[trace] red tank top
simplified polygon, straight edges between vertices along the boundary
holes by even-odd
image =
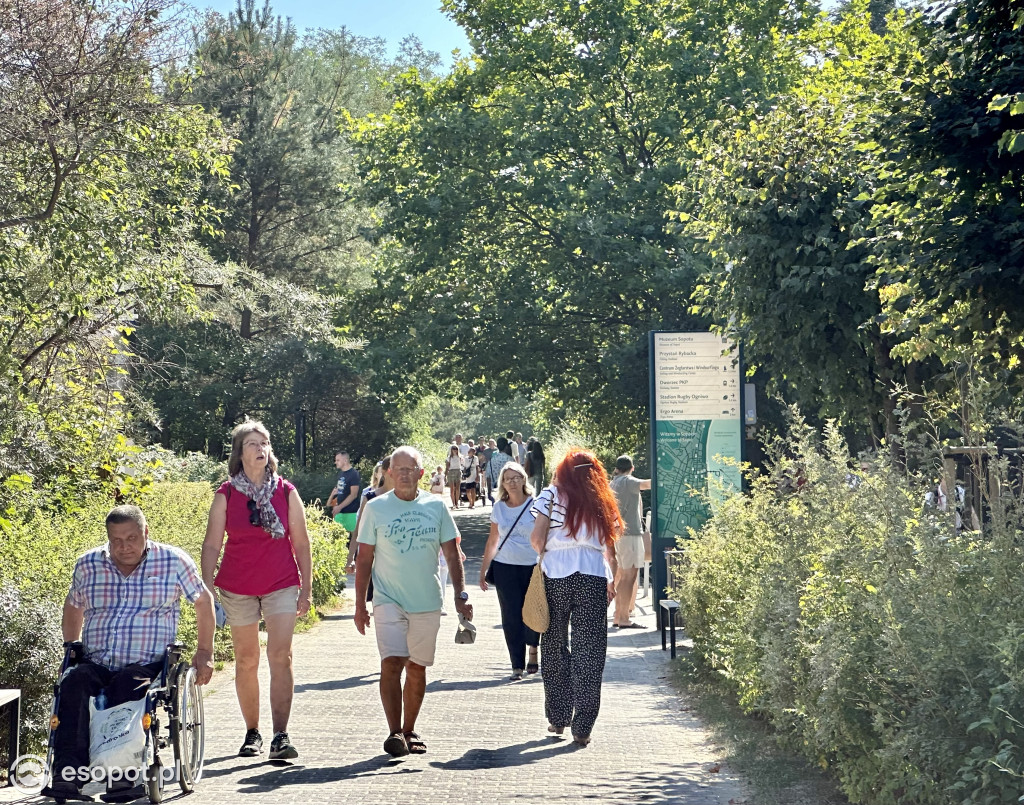
[[[288,497],[295,486],[281,478],[271,502],[285,528],[285,536],[276,540],[261,526],[251,526],[248,505],[249,498],[226,482],[216,491],[227,498],[226,524],[227,540],[215,582],[217,587],[236,594],[262,596],[280,589],[300,584],[299,574],[293,551],[288,524]]]

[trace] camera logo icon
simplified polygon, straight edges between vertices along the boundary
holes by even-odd
[[[49,771],[46,765],[45,759],[37,755],[28,754],[17,757],[12,766],[10,780],[12,787],[20,793],[30,795],[38,794],[48,782]]]

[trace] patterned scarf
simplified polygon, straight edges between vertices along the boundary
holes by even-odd
[[[274,494],[277,490],[280,477],[267,466],[265,470],[263,483],[257,486],[246,475],[244,469],[229,479],[232,487],[256,503],[258,508],[262,527],[271,534],[273,539],[279,539],[285,536],[285,528],[271,502]]]

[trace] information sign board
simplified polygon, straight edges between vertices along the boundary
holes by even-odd
[[[688,527],[699,528],[709,516],[707,498],[714,499],[722,492],[741,489],[741,477],[738,464],[742,457],[743,417],[741,372],[738,358],[730,340],[709,332],[651,332],[650,336],[652,477],[653,536],[656,553],[675,547],[676,538],[687,534]],[[659,565],[656,560],[656,589]]]

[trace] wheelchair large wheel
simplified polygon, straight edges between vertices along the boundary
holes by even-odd
[[[202,693],[196,682],[196,671],[193,667],[182,664],[175,678],[173,709],[171,721],[171,737],[179,772],[178,776],[181,789],[185,793],[190,793],[202,775],[204,756],[204,715]]]

